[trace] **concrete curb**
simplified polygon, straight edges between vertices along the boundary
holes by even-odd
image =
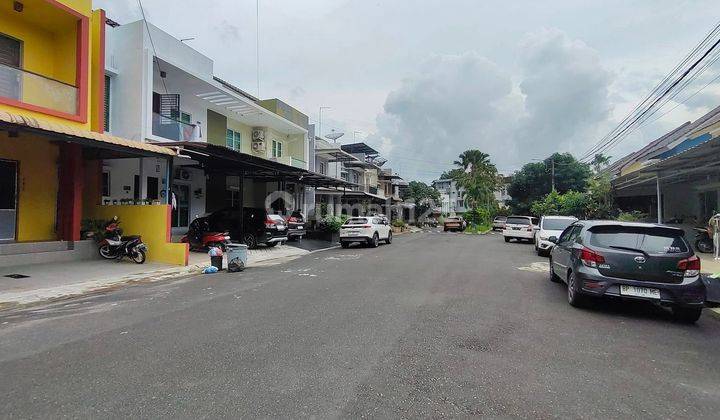
[[[707,313],[713,317],[719,320],[720,320],[720,308],[708,308]]]

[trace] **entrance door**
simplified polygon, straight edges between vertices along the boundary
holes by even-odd
[[[190,186],[186,184],[174,184],[172,190],[175,196],[176,205],[172,212],[172,227],[188,227],[189,223],[190,203]]]
[[[16,239],[17,204],[17,162],[14,161],[0,160],[0,242],[13,241]]]

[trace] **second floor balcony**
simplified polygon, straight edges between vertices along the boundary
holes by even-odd
[[[164,116],[157,113],[152,113],[152,134],[156,136],[175,141],[190,141],[199,139],[199,131],[194,123],[192,124]]]
[[[11,103],[25,104],[34,107],[46,109],[63,114],[74,115],[78,113],[78,87],[26,70],[0,64],[0,97]]]

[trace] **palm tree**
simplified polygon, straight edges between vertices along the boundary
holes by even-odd
[[[595,173],[599,173],[602,168],[608,164],[612,156],[608,156],[601,153],[596,153],[598,154],[595,154],[593,159],[591,162],[591,164],[595,171]]]
[[[464,188],[464,198],[470,203],[471,207],[490,205],[497,185],[497,168],[491,163],[489,155],[476,149],[471,149],[460,154],[458,158],[454,163],[458,168],[452,171],[458,185]]]

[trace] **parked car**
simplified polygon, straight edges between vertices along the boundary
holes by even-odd
[[[548,255],[554,244],[548,240],[552,236],[559,237],[566,228],[579,219],[571,216],[542,216],[540,220],[539,227],[535,236],[535,250],[538,256],[544,256]]]
[[[229,208],[220,210],[212,213],[206,216],[209,229],[213,231],[228,232],[231,240],[238,241],[246,244],[251,249],[255,248],[260,244],[264,244],[269,247],[288,241],[288,230],[286,222],[281,215],[268,214],[264,208],[246,208],[243,209],[243,223],[240,223],[241,219],[241,212],[239,208]]]
[[[453,231],[461,231],[465,229],[467,225],[463,218],[460,216],[449,216],[444,219],[443,228],[445,232],[452,230]]]
[[[695,322],[700,317],[705,298],[705,287],[700,278],[700,261],[684,237],[684,232],[680,229],[656,224],[609,221],[580,221],[573,224],[558,237],[548,238],[555,244],[550,255],[550,279],[554,282],[565,282],[567,286],[567,300],[573,306],[582,306],[589,296],[601,297],[608,296],[649,301],[671,308],[675,318],[685,322]]]
[[[492,225],[492,229],[493,231],[498,230],[503,230],[506,222],[507,218],[506,216],[496,216],[493,220]]]
[[[518,241],[524,240],[525,241],[534,241],[536,231],[538,228],[538,219],[530,216],[509,216],[506,221],[502,231],[505,242],[510,242],[511,239],[515,239]]]
[[[294,210],[290,215],[285,218],[288,227],[287,236],[290,241],[302,239],[306,232],[305,221],[303,214],[298,210]]]
[[[352,243],[362,243],[367,244],[373,247],[377,247],[380,241],[383,240],[389,245],[392,241],[392,231],[389,223],[386,218],[378,216],[373,216],[369,217],[354,217],[347,220],[341,227],[339,234],[341,246],[346,249]]]

